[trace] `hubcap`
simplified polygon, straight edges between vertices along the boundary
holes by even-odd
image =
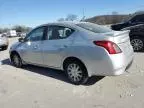
[[[143,41],[139,39],[133,39],[131,42],[132,45],[134,50],[137,51],[142,49],[143,47]]]
[[[82,71],[79,65],[75,64],[70,64],[67,69],[68,75],[71,80],[75,82],[79,82],[82,78]]]

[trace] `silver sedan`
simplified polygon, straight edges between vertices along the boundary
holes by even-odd
[[[53,68],[63,70],[65,71],[68,78],[72,83],[77,84],[81,84],[86,83],[89,77],[94,76],[113,76],[123,74],[128,67],[132,64],[133,58],[134,52],[133,54],[133,49],[130,43],[129,35],[129,31],[113,31],[110,29],[94,24],[86,22],[59,22],[57,23],[51,23],[39,26],[32,30],[24,39],[20,38],[18,42],[11,46],[10,51],[10,59],[13,65],[17,67],[21,67],[23,65],[30,64],[40,66]]]

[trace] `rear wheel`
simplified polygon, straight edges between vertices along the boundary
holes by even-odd
[[[22,66],[22,61],[19,55],[15,53],[15,55],[14,53],[11,57],[11,61],[14,66],[18,68],[21,68]]]
[[[133,47],[134,51],[142,51],[144,48],[144,42],[141,38],[135,37],[131,39],[131,44]]]
[[[87,82],[88,78],[88,76],[87,71],[85,67],[81,62],[77,61],[68,61],[65,66],[65,71],[68,78],[72,83],[77,85],[84,84]]]

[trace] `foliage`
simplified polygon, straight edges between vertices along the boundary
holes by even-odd
[[[65,20],[68,21],[73,21],[78,19],[78,16],[73,14],[69,14],[69,16],[68,14]]]
[[[78,19],[78,16],[74,14],[69,14],[69,16],[68,14],[66,18],[60,18],[56,21],[74,21]]]
[[[0,28],[0,33],[4,33],[10,30],[8,29],[10,28]]]
[[[16,32],[26,32],[30,31],[30,29],[32,28],[23,26],[17,25],[11,28],[14,30],[16,30]]]
[[[56,21],[65,21],[65,19],[64,18],[60,18]]]
[[[11,28],[0,28],[0,33],[5,33],[9,31],[10,30],[16,30],[16,32],[29,32],[32,28],[18,25],[15,26]]]

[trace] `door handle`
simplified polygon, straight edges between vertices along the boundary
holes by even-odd
[[[67,45],[63,45],[64,49],[65,48],[69,47]]]
[[[69,47],[67,45],[63,45],[59,48],[63,49]]]

